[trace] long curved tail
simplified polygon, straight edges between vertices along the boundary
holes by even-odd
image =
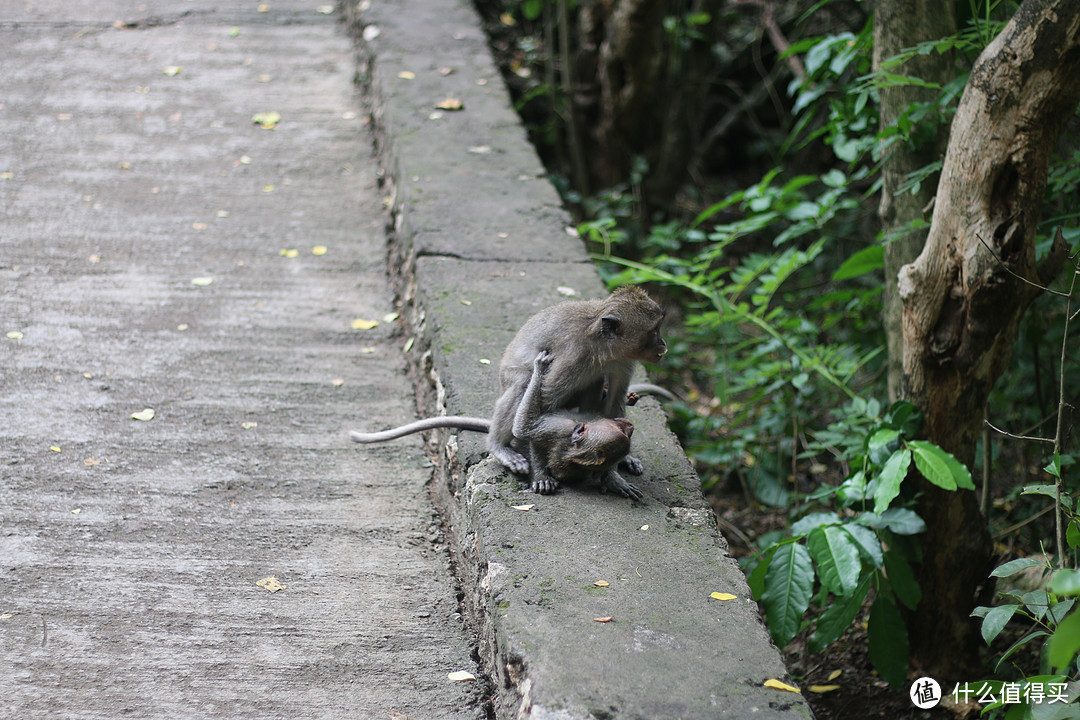
[[[486,419],[466,416],[442,416],[422,419],[399,427],[372,433],[364,433],[356,431],[350,431],[351,440],[358,443],[375,443],[391,440],[411,434],[437,428],[454,428],[487,433],[490,428],[490,421]]]

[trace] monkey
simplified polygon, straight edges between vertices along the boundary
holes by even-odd
[[[542,311],[528,319],[504,352],[499,369],[500,395],[495,404],[488,439],[488,447],[493,456],[514,473],[525,475],[529,472],[529,461],[513,447],[513,422],[531,377],[533,361],[542,350],[548,351],[554,358],[539,390],[543,410],[548,413],[565,409],[576,409],[588,415],[616,418],[624,416],[630,380],[638,361],[659,361],[668,349],[659,332],[664,312],[640,287],[628,286],[616,290],[604,299],[592,301],[568,301]],[[643,472],[641,461],[627,454],[622,461],[626,470],[636,476]]]
[[[635,500],[641,500],[644,494],[617,474],[614,468],[628,454],[633,428],[632,423],[624,418],[612,419],[564,410],[543,414],[541,407],[540,387],[552,360],[550,354],[542,353],[534,361],[534,371],[514,420],[515,446],[531,458],[531,489],[538,494],[549,494],[558,490],[563,482],[598,480],[602,491],[613,491]],[[350,432],[350,438],[357,443],[383,442],[417,432],[444,427],[488,433],[491,425],[488,419],[466,416],[444,416],[425,418],[396,428],[374,433]],[[653,392],[653,387],[643,387],[642,392]]]

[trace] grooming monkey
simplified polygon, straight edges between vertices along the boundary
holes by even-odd
[[[624,418],[613,419],[596,416],[591,417],[566,410],[549,413],[542,412],[540,388],[553,358],[548,353],[541,353],[534,361],[534,371],[513,421],[514,443],[517,452],[527,454],[531,461],[531,490],[541,494],[550,494],[559,489],[561,483],[598,479],[602,491],[614,491],[636,500],[641,500],[644,495],[615,472],[615,467],[628,453],[634,425]],[[350,432],[351,440],[360,443],[380,442],[431,429],[446,427],[487,433],[491,424],[487,419],[465,416],[444,416],[423,419],[389,430],[373,433]]]
[[[533,375],[534,361],[542,351],[547,351],[552,359],[538,390],[542,412],[579,409],[583,414],[618,419],[624,416],[630,380],[638,361],[657,361],[667,352],[666,344],[659,332],[664,312],[642,289],[633,286],[620,288],[602,300],[565,302],[537,313],[525,323],[505,351],[499,369],[500,395],[495,405],[488,438],[489,451],[508,469],[517,474],[529,474],[529,461],[514,448],[514,421]],[[640,461],[627,454],[621,461],[628,472],[639,476],[644,471]]]

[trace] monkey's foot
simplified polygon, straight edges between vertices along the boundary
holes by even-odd
[[[553,478],[549,477],[538,478],[533,480],[531,485],[531,489],[534,493],[541,494],[552,494],[559,490],[561,486],[559,482]]]
[[[644,467],[642,462],[635,457],[627,454],[620,463],[620,468],[633,475],[638,476],[642,475],[644,472]]]
[[[633,500],[639,501],[644,498],[644,494],[633,485],[621,477],[617,472],[612,471],[607,473],[601,481],[600,490],[605,493],[610,492],[615,492]]]
[[[507,447],[491,448],[490,449],[493,456],[503,465],[514,474],[523,475],[528,475],[530,472],[530,465],[528,460],[522,455],[514,450]]]

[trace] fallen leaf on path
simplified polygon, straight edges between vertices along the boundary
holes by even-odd
[[[487,358],[482,358],[478,360],[480,364],[490,365],[491,364],[491,360]]]
[[[379,36],[381,31],[377,25],[366,25],[363,30],[362,36],[364,40],[370,42]]]
[[[594,618],[593,619],[594,622],[605,623],[611,622],[614,618],[610,616]]]
[[[141,421],[148,421],[152,420],[155,416],[155,412],[152,408],[147,408],[141,411],[133,413],[130,417],[133,419]]]
[[[324,255],[328,252],[328,248],[322,245],[318,245],[313,247],[311,251],[313,255],[320,256]]]
[[[83,460],[83,464],[88,467],[92,467],[100,465],[100,461],[93,457],[88,457]]]
[[[838,689],[842,686],[836,685],[813,685],[808,688],[811,692],[819,694],[830,692]]]
[[[713,592],[710,597],[717,600],[726,601],[735,600],[737,596],[729,593]]]
[[[523,505],[511,506],[513,510],[514,509],[519,511],[526,512],[532,509],[536,505],[532,504]]]
[[[336,378],[331,381],[331,385],[335,387],[340,387],[345,384],[345,380],[341,378]]]
[[[281,118],[280,114],[276,111],[269,111],[267,112],[260,112],[252,116],[252,122],[259,125],[265,129],[272,129],[280,122]]]
[[[448,678],[454,682],[462,682],[475,681],[475,677],[473,674],[466,671],[457,671],[448,673]]]
[[[598,587],[605,588],[610,586],[610,583],[608,581],[600,580],[595,582],[594,581],[594,586]]]
[[[241,423],[241,429],[248,430],[253,429],[257,427],[258,423],[253,421],[249,421]]]
[[[828,681],[832,681],[839,677],[842,673],[842,670],[838,669],[830,673],[827,679]]]
[[[279,582],[277,578],[272,576],[263,579],[256,582],[256,585],[261,587],[272,593],[282,590],[288,587]]]
[[[213,277],[207,276],[197,277],[191,280],[191,284],[198,286],[210,286],[213,282]]]
[[[54,445],[49,447],[49,449],[54,452],[58,453],[62,452],[62,449],[58,446]]]
[[[7,338],[15,340],[24,339],[24,334],[19,331],[9,331],[5,334]]]
[[[357,318],[352,321],[351,326],[353,330],[367,330],[372,329],[378,326],[379,322],[375,320]]]
[[[384,323],[391,323],[395,321],[399,317],[399,313],[395,312],[385,314],[382,319]]]
[[[70,511],[71,514],[80,514],[81,512],[81,508],[77,508]]]
[[[763,683],[763,686],[785,691],[797,693],[801,692],[798,688],[782,682],[776,679],[770,678]]]
[[[439,67],[438,70],[439,74],[445,77],[450,75],[455,72],[454,68],[448,67]]]
[[[298,257],[299,253],[298,249],[290,248],[288,249],[281,249],[278,254],[287,258],[294,258]]]
[[[5,614],[0,614],[0,620],[3,620],[10,619],[15,616],[14,615],[13,613],[3,613]]]
[[[639,528],[642,531],[646,531],[649,529],[649,525],[647,523]]]
[[[415,78],[415,73],[408,71],[402,71],[397,74],[398,78],[411,80]]]
[[[435,108],[448,111],[458,111],[463,110],[464,106],[462,101],[456,98],[448,97],[436,104]]]
[[[181,72],[182,68],[181,66],[167,66],[163,68],[164,75],[165,74],[168,76],[173,76],[177,75]]]

